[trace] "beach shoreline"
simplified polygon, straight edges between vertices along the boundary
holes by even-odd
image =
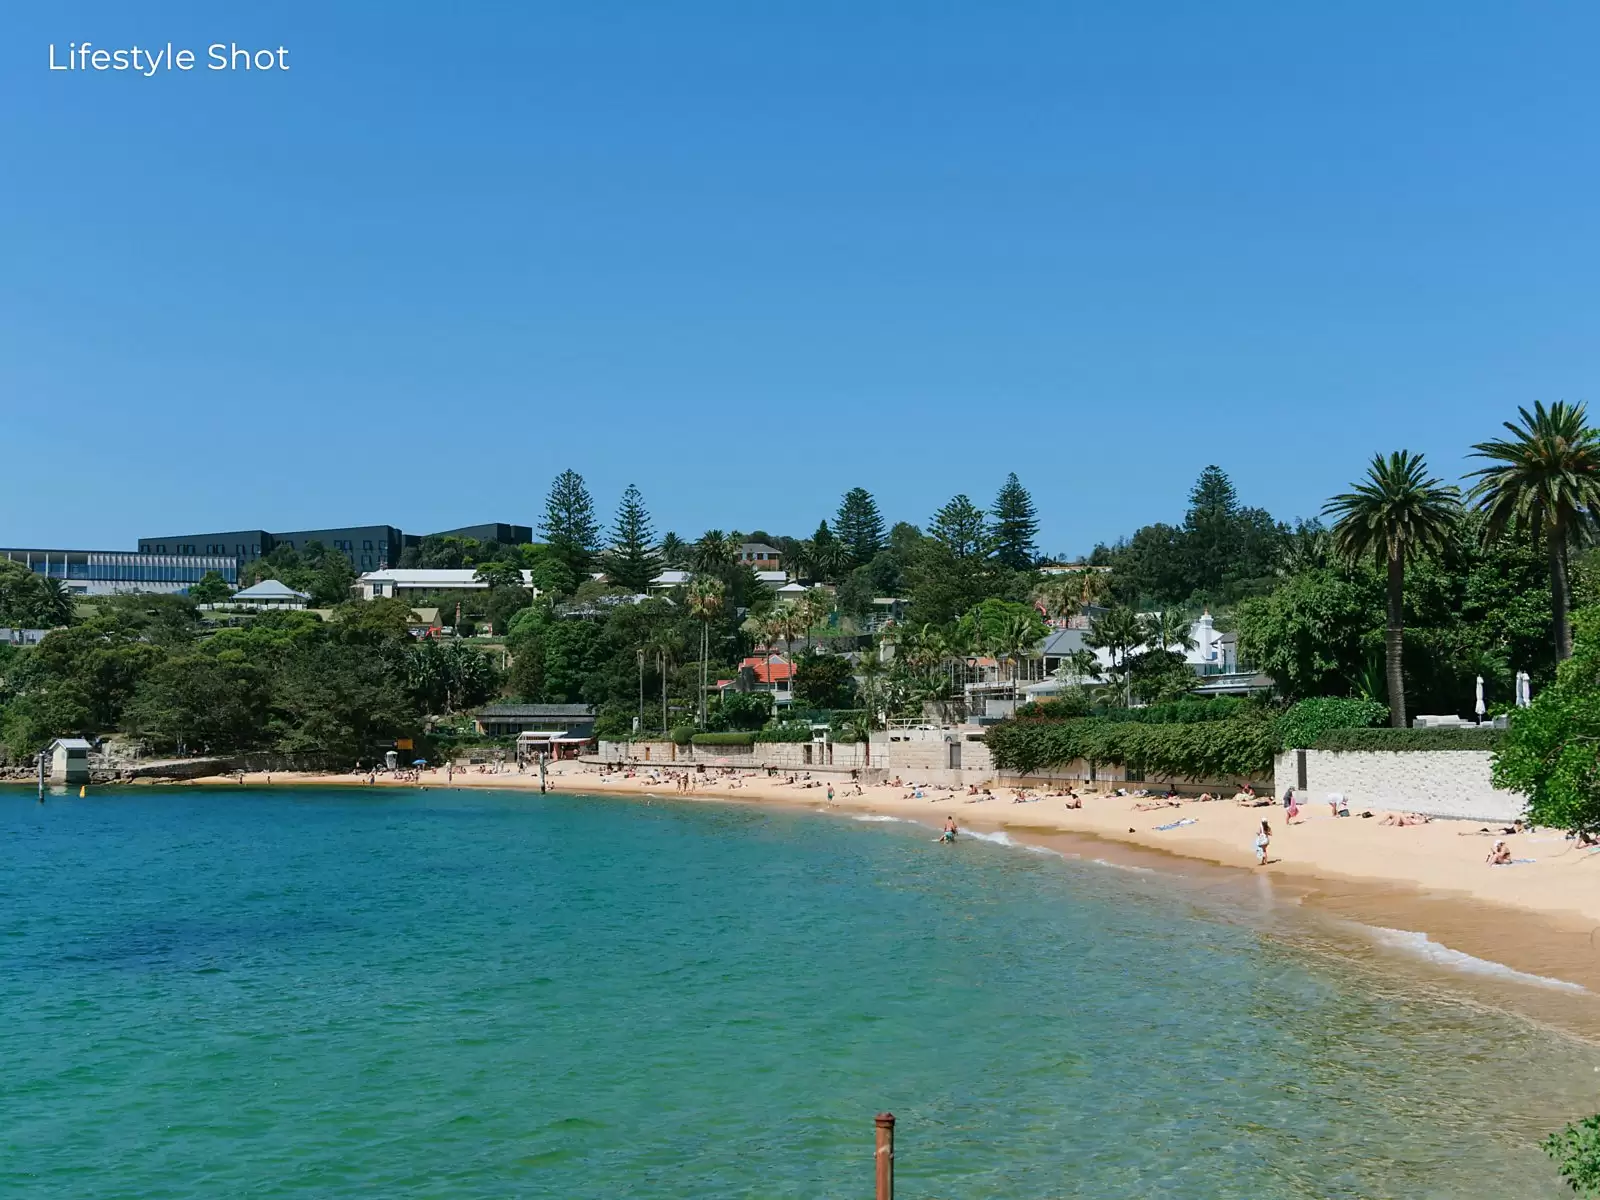
[[[1568,988],[1525,998],[1564,1027],[1600,1035],[1600,860],[1551,830],[1505,835],[1518,864],[1494,867],[1484,861],[1498,833],[1477,822],[1440,819],[1414,827],[1383,826],[1381,816],[1333,818],[1326,804],[1310,804],[1297,824],[1286,825],[1282,806],[1242,807],[1231,801],[1180,800],[1174,807],[1136,808],[1155,799],[1084,791],[1080,809],[1049,795],[1017,804],[1009,787],[988,798],[928,787],[852,784],[838,779],[745,772],[689,772],[691,790],[679,791],[675,772],[658,767],[565,762],[550,767],[550,792],[729,803],[911,820],[936,829],[946,820],[1063,854],[1154,870],[1235,880],[1250,874],[1268,881],[1276,898],[1376,932],[1398,945],[1410,937],[1419,951],[1465,957]],[[176,781],[138,781],[147,786],[315,786],[381,789],[476,788],[539,792],[537,773],[429,770],[412,780],[362,774],[266,773]],[[1256,867],[1252,839],[1263,817],[1273,826],[1268,865]]]

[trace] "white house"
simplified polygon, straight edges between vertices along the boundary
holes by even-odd
[[[1212,616],[1206,611],[1189,626],[1189,638],[1195,644],[1184,652],[1185,662],[1199,678],[1195,690],[1197,695],[1240,694],[1263,690],[1271,685],[1267,676],[1239,669],[1236,634],[1217,632]],[[1073,650],[1086,649],[1086,630],[1071,628],[1051,633],[1035,652],[1043,659],[1044,679],[1024,685],[1023,691],[1028,699],[1042,699],[1059,693],[1067,682],[1092,683],[1103,682],[1112,665],[1112,655],[1104,648],[1093,650],[1099,671],[1093,676],[1065,681],[1059,677],[1059,670]],[[1150,648],[1141,646],[1133,649],[1134,654]]]
[[[408,593],[443,592],[469,592],[486,590],[489,585],[477,577],[476,568],[447,569],[387,568],[361,574],[352,588],[364,600],[401,597]],[[525,569],[521,572],[524,587],[536,597],[540,591],[532,586],[532,572]]]

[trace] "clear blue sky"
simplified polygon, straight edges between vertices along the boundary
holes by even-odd
[[[1045,550],[1081,551],[1155,519],[1177,520],[1199,468],[1220,462],[1246,500],[1286,518],[1314,512],[1379,450],[1415,448],[1450,476],[1520,402],[1596,399],[1600,254],[1597,234],[1600,7],[1580,4],[1359,4],[779,3],[355,4],[151,3],[13,4],[0,20],[0,414],[6,418],[0,544],[124,548],[140,534],[389,522],[414,532],[485,519],[535,523],[550,477],[567,465],[585,474],[606,517],[628,481],[642,487],[660,529],[691,536],[709,525],[805,534],[857,483],[874,491],[887,517],[919,521],[957,490],[986,503],[1014,469],[1040,502]],[[101,46],[227,42],[289,49],[289,74],[51,74],[46,47],[88,39]]]

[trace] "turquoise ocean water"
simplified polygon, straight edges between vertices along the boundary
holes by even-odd
[[[872,1114],[887,1107],[899,1115],[899,1200],[1005,1197],[1285,1198],[1562,1196],[1534,1139],[1560,1118],[1600,1108],[1594,1049],[1319,947],[1250,888],[1228,889],[972,840],[944,849],[921,826],[740,807],[473,792],[142,790],[35,801],[27,791],[0,792],[0,1195],[11,1197],[870,1197]]]

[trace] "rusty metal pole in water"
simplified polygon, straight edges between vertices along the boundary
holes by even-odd
[[[876,1200],[893,1200],[894,1188],[894,1131],[896,1119],[892,1113],[885,1112],[876,1115]]]

